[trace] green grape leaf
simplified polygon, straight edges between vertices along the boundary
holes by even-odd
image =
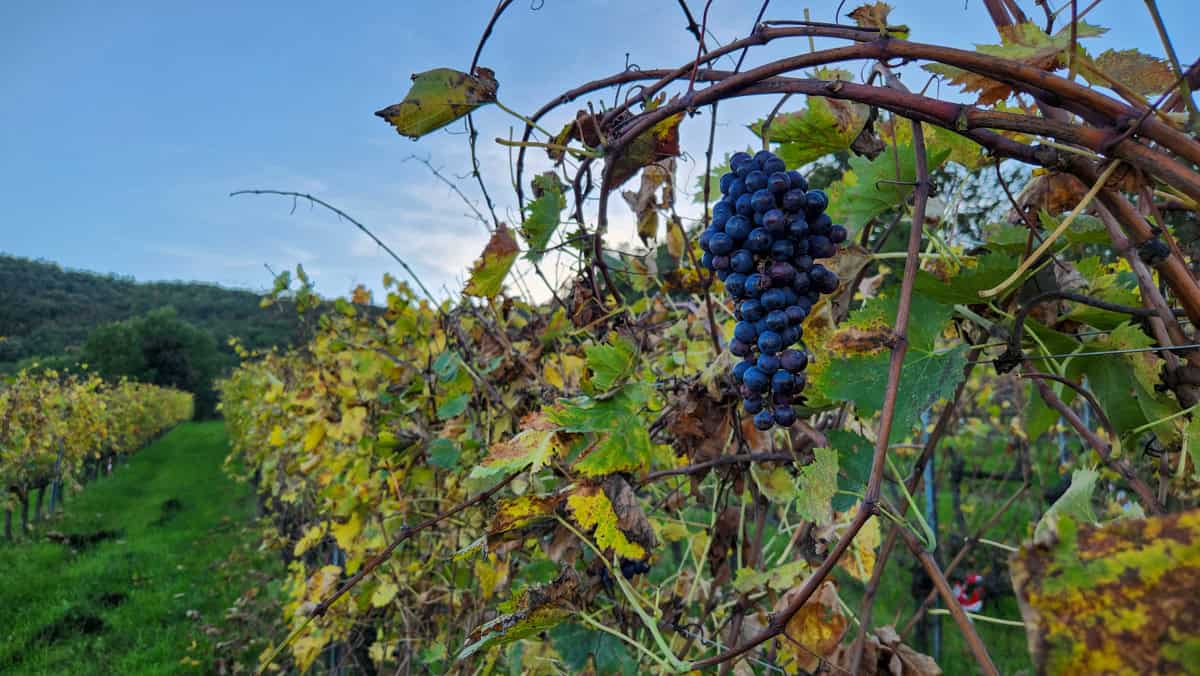
[[[527,206],[528,213],[525,221],[521,226],[521,233],[527,245],[525,258],[536,263],[542,259],[552,236],[559,224],[561,212],[567,206],[562,191],[562,186],[556,174],[552,171],[536,176],[533,181],[535,191],[541,194]]]
[[[484,649],[518,640],[551,629],[575,613],[574,606],[578,601],[579,576],[571,569],[559,575],[552,584],[526,588],[510,604],[512,612],[489,621],[469,632],[464,646],[459,652],[456,659],[463,660]]]
[[[825,432],[831,448],[837,450],[839,471],[837,481],[838,492],[832,497],[832,506],[835,511],[847,511],[859,500],[856,496],[840,491],[851,491],[863,494],[869,477],[874,451],[873,443],[857,433],[844,430],[832,429]]]
[[[919,294],[945,304],[974,304],[982,302],[978,292],[992,288],[1006,279],[1018,267],[1019,259],[997,251],[975,258],[973,267],[964,266],[958,273],[950,275],[948,280],[943,280],[931,273],[924,270],[917,271],[915,291]]]
[[[1096,524],[1097,518],[1091,503],[1099,475],[1095,469],[1082,468],[1073,471],[1069,488],[1054,502],[1037,523],[1034,533],[1034,539],[1039,541],[1057,530],[1060,517],[1067,517],[1080,524]]]
[[[429,464],[444,469],[452,469],[456,467],[461,454],[461,448],[451,440],[443,438],[437,438],[432,441],[427,450],[427,456]]]
[[[899,145],[894,151],[890,145],[873,160],[862,157],[853,157],[849,159],[850,169],[843,176],[842,180],[831,185],[828,190],[830,201],[829,213],[835,222],[844,223],[853,233],[873,218],[893,208],[903,205],[913,190],[916,175],[915,152],[912,145]],[[950,154],[950,148],[931,148],[928,153],[928,162],[931,170],[939,168]]]
[[[620,472],[628,472],[642,469],[648,466],[653,452],[653,445],[645,425],[638,417],[627,415],[616,420],[612,428],[593,449],[574,464],[573,469],[586,476],[595,477]]]
[[[448,399],[438,406],[436,413],[440,420],[446,420],[462,414],[465,410],[470,398],[470,394],[459,394]]]
[[[767,129],[768,140],[779,145],[775,150],[789,167],[800,167],[831,153],[848,150],[865,125],[869,109],[862,104],[809,95],[807,107],[794,112],[778,114]],[[765,118],[749,125],[749,129],[761,139]]]
[[[831,500],[835,494],[838,484],[838,454],[836,450],[827,448],[815,448],[813,462],[800,468],[797,478],[799,489],[796,502],[797,515],[818,525],[823,525],[832,521],[832,511]]]
[[[529,467],[533,471],[537,471],[553,458],[562,454],[563,446],[558,434],[558,429],[551,419],[543,413],[533,413],[525,417],[521,422],[521,431],[511,438],[492,444],[487,455],[471,472],[471,478],[483,478],[511,473]]]
[[[635,365],[636,347],[629,341],[613,333],[608,344],[592,345],[585,349],[587,364],[592,373],[591,380],[594,387],[601,392],[607,391],[631,374]]]
[[[495,101],[498,84],[491,69],[479,67],[474,76],[448,68],[440,68],[412,75],[412,86],[402,102],[377,111],[375,115],[382,118],[394,126],[399,134],[415,139],[441,128],[468,114],[480,106]]]
[[[588,673],[589,660],[594,661],[594,672],[598,674],[622,674],[626,676],[632,676],[639,673],[638,663],[634,657],[635,653],[618,638],[605,632],[591,629],[575,623],[565,623],[553,629],[549,634],[554,647],[571,673]]]
[[[475,261],[471,271],[469,280],[464,290],[466,294],[480,297],[493,298],[501,292],[504,280],[512,267],[520,248],[511,232],[504,224],[500,224],[492,234],[480,258]]]
[[[1035,672],[1052,676],[1095,673],[1172,674],[1196,673],[1200,658],[1200,604],[1196,581],[1200,578],[1200,511],[1195,509],[1147,519],[1123,518],[1098,527],[1060,520],[1057,536],[1022,547],[1010,561],[1011,576],[1025,626]]]

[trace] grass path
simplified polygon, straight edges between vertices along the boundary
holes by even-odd
[[[221,472],[228,441],[221,422],[182,424],[117,468],[111,476],[89,483],[82,493],[68,497],[63,514],[41,526],[31,541],[0,545],[0,674],[147,674],[211,673],[214,652],[201,628],[206,622],[215,624],[246,586],[236,566],[220,565],[234,551],[252,551],[256,542],[247,527],[254,512],[252,489],[230,479]],[[89,545],[70,546],[43,538],[51,530],[71,535],[109,536]]]

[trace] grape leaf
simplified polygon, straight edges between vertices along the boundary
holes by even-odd
[[[608,391],[619,382],[631,374],[635,363],[636,350],[635,345],[614,333],[606,345],[593,345],[586,348],[587,366],[592,371],[591,379],[593,386],[600,392]]]
[[[594,660],[594,674],[621,674],[629,676],[639,673],[637,661],[633,657],[634,653],[619,639],[607,633],[587,628],[576,623],[565,623],[551,630],[550,635],[555,649],[571,673],[588,673],[589,659]]]
[[[798,515],[818,525],[824,525],[832,520],[831,500],[836,492],[838,484],[838,452],[828,448],[815,448],[813,462],[801,467],[796,482],[799,488],[796,503],[796,510]]]
[[[1170,67],[1164,60],[1142,53],[1136,49],[1120,50],[1108,49],[1092,60],[1090,65],[1122,85],[1139,94],[1146,96],[1164,93],[1176,83],[1176,77]],[[1091,84],[1108,88],[1109,83],[1089,68],[1082,68],[1081,73]]]
[[[844,223],[849,230],[856,231],[873,218],[905,203],[912,190],[916,175],[915,152],[910,144],[898,146],[895,150],[889,145],[874,161],[863,157],[853,157],[849,159],[850,169],[843,176],[842,180],[830,186],[828,191],[830,200],[829,212],[834,221]],[[934,148],[927,153],[930,170],[940,167],[949,155],[950,148]]]
[[[461,450],[457,444],[450,439],[438,438],[432,441],[427,450],[427,456],[429,464],[444,469],[452,469],[456,467],[461,454]]]
[[[637,416],[626,415],[612,421],[610,429],[594,448],[573,465],[574,470],[586,476],[595,477],[617,472],[638,470],[647,467],[653,451],[653,445],[645,425]]]
[[[618,525],[618,517],[608,497],[599,486],[582,486],[567,498],[567,504],[575,519],[586,532],[594,529],[593,536],[597,546],[601,551],[612,550],[614,555],[632,559],[643,559],[647,554],[642,546],[630,540]]]
[[[1061,519],[1056,537],[1026,545],[1011,559],[1010,569],[1025,625],[1030,652],[1037,672],[1052,675],[1098,673],[1195,673],[1200,643],[1200,511],[1194,510],[1144,519],[1125,518],[1097,527]]]
[[[854,20],[858,27],[884,29],[888,24],[888,16],[893,8],[887,3],[880,1],[862,5],[848,13],[847,17]]]
[[[562,453],[563,447],[557,433],[557,428],[549,417],[540,412],[527,415],[521,422],[522,431],[509,439],[492,444],[486,457],[471,472],[471,478],[482,478],[519,471],[527,467],[536,472],[554,457]]]
[[[974,259],[974,265],[969,267],[964,266],[959,272],[944,280],[925,270],[918,270],[915,288],[916,293],[944,304],[973,304],[982,302],[978,292],[995,286],[1006,279],[1018,266],[1020,260],[1012,256],[998,252],[991,252]]]
[[[678,156],[680,152],[678,128],[684,117],[684,113],[677,113],[660,121],[631,141],[623,151],[608,160],[610,164],[606,170],[609,189],[615,189],[630,179],[642,168],[668,158]]]
[[[787,639],[777,639],[782,658],[781,662],[787,673],[804,673],[815,672],[825,658],[833,654],[850,624],[840,605],[835,582],[828,580],[821,584],[795,615],[788,620],[785,631]],[[777,607],[787,604],[793,595],[800,591],[797,587],[781,597]]]
[[[1038,522],[1034,532],[1034,541],[1040,541],[1057,531],[1060,517],[1067,517],[1079,524],[1096,524],[1097,518],[1091,504],[1099,474],[1096,470],[1089,468],[1074,469],[1069,487],[1050,507]]]
[[[457,656],[457,660],[463,660],[485,648],[518,640],[547,630],[560,623],[571,615],[578,596],[579,578],[573,570],[567,570],[550,584],[527,588],[512,602],[513,612],[500,616],[477,627],[466,636],[466,643]]]
[[[501,223],[492,234],[483,252],[473,265],[468,283],[463,291],[467,294],[479,297],[493,298],[501,292],[504,280],[516,259],[519,249],[517,242],[505,224]]]
[[[439,68],[412,75],[412,86],[402,102],[379,110],[374,114],[393,125],[399,134],[415,139],[441,128],[468,114],[480,106],[495,101],[498,84],[491,69],[478,67],[473,75],[447,68]]]
[[[772,121],[767,131],[768,140],[779,145],[776,151],[789,167],[799,167],[831,153],[847,150],[862,130],[868,115],[868,107],[862,104],[809,95],[806,108],[794,112],[778,114]],[[761,139],[765,118],[749,125],[749,129]]]
[[[528,249],[524,257],[536,263],[542,259],[551,238],[559,223],[561,212],[567,206],[562,191],[562,185],[553,171],[536,176],[533,181],[535,192],[540,192],[539,196],[528,205],[528,214],[520,229]]]
[[[441,420],[446,420],[462,414],[465,410],[470,397],[470,394],[460,394],[448,399],[439,406],[436,411],[437,417]]]
[[[846,511],[852,507],[858,499],[856,496],[840,492],[847,491],[864,492],[869,476],[874,451],[872,442],[859,434],[844,430],[832,429],[824,431],[830,447],[837,450],[838,473],[837,484],[839,491],[832,497],[832,508],[836,511]]]

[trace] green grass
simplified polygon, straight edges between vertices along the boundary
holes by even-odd
[[[42,525],[31,540],[0,546],[0,674],[168,674],[212,671],[213,649],[202,627],[221,624],[223,613],[243,591],[249,567],[271,567],[261,556],[243,556],[230,566],[230,553],[251,551],[258,542],[249,527],[255,512],[251,487],[231,481],[221,470],[228,442],[221,422],[182,424],[120,466],[108,477],[89,483],[82,493],[68,497],[63,514]],[[117,531],[118,535],[74,551],[66,545],[46,540],[41,534],[51,531],[84,535],[104,530]],[[201,660],[198,665],[184,661],[186,657]]]

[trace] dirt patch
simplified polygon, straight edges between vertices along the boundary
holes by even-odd
[[[122,535],[122,531],[106,530],[101,530],[90,533],[80,534],[66,534],[55,531],[47,532],[45,536],[47,540],[63,544],[75,550],[81,550],[86,549],[106,540],[118,538]]]
[[[105,631],[106,625],[102,619],[95,615],[72,608],[62,618],[41,628],[31,640],[32,644],[49,642],[51,643],[84,635],[94,635]]]
[[[183,502],[175,498],[170,498],[162,503],[160,507],[160,516],[151,524],[155,526],[161,526],[168,523],[184,509]]]

